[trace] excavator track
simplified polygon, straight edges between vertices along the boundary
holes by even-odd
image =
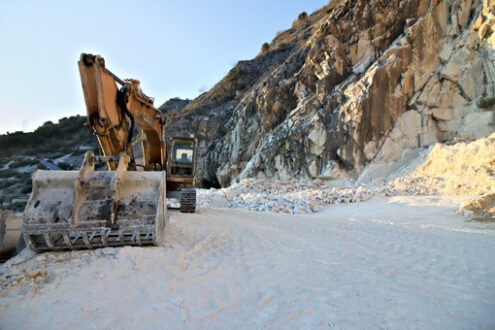
[[[33,177],[33,192],[24,212],[23,227],[23,234],[26,244],[36,252],[55,250],[86,249],[132,245],[140,246],[149,245],[158,245],[162,242],[166,222],[165,177],[164,172],[158,171],[126,171],[129,157],[123,153],[116,171],[94,171],[94,156],[92,152],[87,152],[81,171],[46,171],[38,170]]]
[[[192,188],[184,188],[181,190],[180,207],[180,212],[185,213],[195,213],[196,207],[196,189]]]

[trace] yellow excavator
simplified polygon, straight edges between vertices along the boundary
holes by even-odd
[[[188,136],[171,138],[168,150],[164,115],[153,106],[153,99],[145,95],[140,88],[138,80],[130,79],[122,80],[106,68],[104,58],[98,55],[82,54],[78,63],[87,112],[87,119],[98,141],[100,152],[98,157],[88,150],[79,171],[54,171],[38,170],[33,177],[33,191],[25,209],[23,221],[23,234],[26,244],[35,251],[79,249],[131,245],[158,245],[162,242],[167,221],[167,198],[178,197],[181,212],[195,212],[196,192],[194,188],[195,152],[195,139]],[[141,150],[133,150],[135,127],[141,129]],[[107,170],[95,170],[95,163],[107,163]]]

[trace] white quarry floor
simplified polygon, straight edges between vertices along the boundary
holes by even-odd
[[[331,206],[319,213],[310,215],[290,215],[217,208],[207,208],[194,215],[172,213],[164,247],[126,248],[41,254],[35,257],[26,252],[1,267],[0,329],[50,328],[93,329],[128,328],[148,329],[245,328],[431,329],[495,328],[495,224],[473,223],[454,213],[458,200],[436,197],[403,197],[375,198],[367,202]]]

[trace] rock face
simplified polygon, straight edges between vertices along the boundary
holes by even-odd
[[[352,0],[340,1],[334,0],[319,11],[295,21],[292,28],[281,33],[253,60],[240,62],[211,90],[177,109],[173,116],[167,116],[170,134],[186,131],[197,136],[199,143],[197,181],[202,187],[225,186],[245,177],[285,179],[295,178],[314,179],[334,179],[363,172],[361,178],[370,180],[382,165],[410,157],[412,150],[440,142],[481,138],[493,132],[495,95],[495,27],[494,4],[486,0],[447,0],[443,1],[409,0]]]
[[[172,98],[167,101],[162,105],[158,109],[163,112],[162,113],[166,115],[175,110],[177,110],[181,109],[187,105],[191,101],[186,99],[186,100],[178,98]]]

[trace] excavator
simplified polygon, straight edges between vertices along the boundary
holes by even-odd
[[[90,151],[86,152],[80,171],[57,171],[37,170],[33,177],[33,191],[24,211],[23,222],[23,236],[27,246],[37,252],[53,250],[88,249],[103,247],[158,245],[163,241],[165,226],[168,221],[167,198],[180,198],[180,212],[195,212],[196,192],[194,188],[195,152],[196,141],[193,137],[184,136],[167,138],[165,131],[165,118],[153,105],[153,100],[142,92],[139,81],[134,79],[121,79],[106,68],[104,57],[83,53],[78,62],[88,121],[98,141],[100,156]],[[94,164],[105,163],[107,170],[97,170]],[[140,139],[141,149],[134,148]],[[136,128],[140,129],[139,134],[135,134]],[[142,137],[133,139],[134,135]]]

